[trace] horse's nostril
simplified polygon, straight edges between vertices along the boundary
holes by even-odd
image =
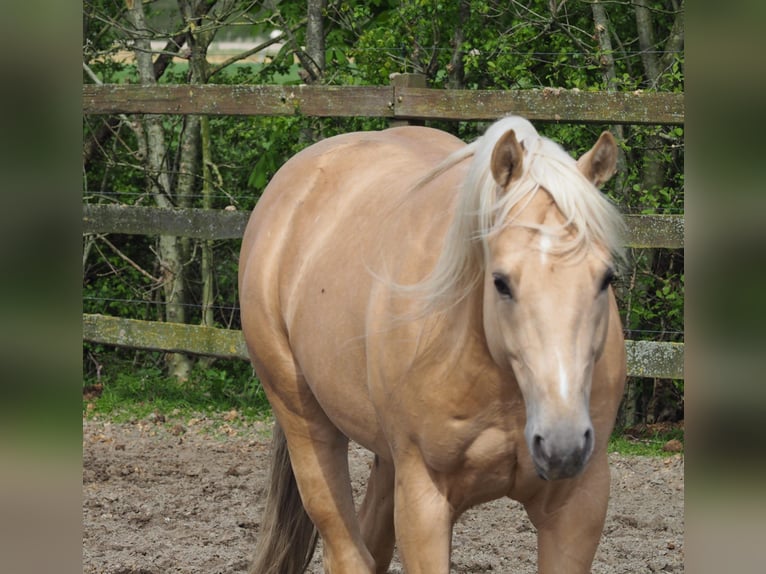
[[[542,436],[536,433],[533,438],[533,454],[539,457],[544,455],[543,448],[543,444],[544,440]]]
[[[591,449],[593,445],[593,432],[592,428],[588,428],[584,433],[583,454],[587,457],[590,453]]]

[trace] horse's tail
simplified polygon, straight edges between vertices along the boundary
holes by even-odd
[[[302,574],[307,568],[311,560],[316,546],[318,535],[315,527],[304,508],[299,494],[288,451],[285,435],[279,423],[275,423],[273,432],[272,453],[272,469],[267,503],[253,562],[250,572],[254,574]]]

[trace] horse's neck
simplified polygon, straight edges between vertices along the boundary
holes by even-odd
[[[463,354],[467,353],[474,357],[474,362],[486,356],[487,360],[491,360],[486,344],[483,322],[482,285],[480,284],[470,292],[468,296],[446,309],[433,313],[424,323],[424,332],[427,342],[424,348],[443,356],[443,360],[449,363],[461,363]]]

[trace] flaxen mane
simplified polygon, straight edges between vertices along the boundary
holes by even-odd
[[[618,261],[623,259],[624,222],[616,207],[577,169],[576,162],[560,145],[538,134],[530,122],[517,116],[509,116],[491,125],[482,137],[451,155],[419,182],[423,185],[468,158],[472,158],[467,176],[461,185],[455,213],[436,266],[422,282],[400,288],[412,295],[421,294],[425,303],[425,311],[448,307],[462,300],[477,284],[483,273],[487,239],[507,226],[518,224],[509,216],[514,207],[529,202],[542,188],[549,193],[565,219],[564,224],[556,228],[536,227],[554,235],[563,235],[565,231],[573,234],[572,238],[556,243],[556,249],[562,253],[572,254],[592,249],[594,245],[602,245]],[[500,137],[512,129],[525,150],[522,175],[504,191],[493,179],[490,164],[493,150]]]

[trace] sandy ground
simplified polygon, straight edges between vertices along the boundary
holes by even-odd
[[[116,574],[245,573],[258,533],[268,483],[269,461],[269,424],[238,425],[234,413],[230,421],[214,425],[203,418],[172,422],[151,419],[122,424],[83,420],[83,572]],[[661,572],[683,572],[684,541],[684,462],[681,454],[666,459],[616,455],[611,455],[612,489],[610,507],[602,539],[592,570],[594,574]],[[468,511],[455,527],[452,572],[536,573],[536,534],[520,505],[505,498]],[[350,455],[355,494],[361,495],[370,459],[369,453],[355,446]],[[309,572],[323,572],[318,551]],[[395,560],[389,572],[402,573],[400,564]]]

